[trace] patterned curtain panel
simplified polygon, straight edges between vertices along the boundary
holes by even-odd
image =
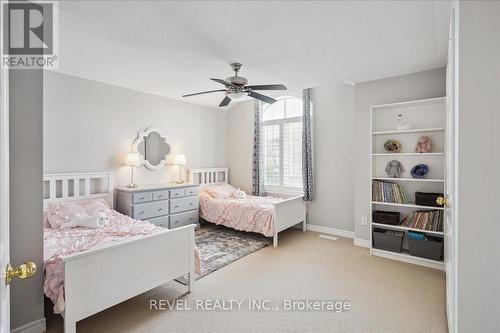
[[[263,167],[262,144],[262,103],[258,101],[255,101],[254,136],[253,154],[252,177],[252,189],[253,195],[257,196],[264,195],[264,191],[263,187],[264,183],[263,176]]]
[[[304,201],[312,201],[314,198],[314,188],[313,165],[312,133],[312,112],[311,89],[303,89],[303,109],[304,113],[303,120],[302,147],[302,156],[303,178],[303,183]]]

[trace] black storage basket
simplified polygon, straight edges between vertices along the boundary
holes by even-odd
[[[415,192],[415,204],[418,205],[424,206],[441,207],[441,206],[436,203],[436,199],[443,196],[443,194],[441,193],[431,193],[419,192]]]
[[[375,228],[373,231],[373,244],[374,248],[395,252],[401,252],[404,233],[398,231],[379,229]]]
[[[435,260],[441,260],[443,253],[444,247],[443,238],[427,236],[427,239],[419,240],[408,238],[409,252],[412,255],[424,258]]]
[[[398,225],[400,221],[400,213],[398,212],[384,211],[375,210],[372,214],[372,222],[385,224],[394,225]]]

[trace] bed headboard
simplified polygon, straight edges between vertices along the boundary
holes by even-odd
[[[44,206],[50,202],[61,202],[81,200],[96,199],[101,198],[106,200],[111,207],[113,207],[113,172],[96,172],[94,173],[72,173],[50,174],[44,174],[43,179],[43,200]]]
[[[213,184],[228,183],[228,168],[201,168],[197,169],[189,169],[189,182],[194,184],[205,185]]]

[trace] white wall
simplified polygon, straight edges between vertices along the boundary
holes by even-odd
[[[458,218],[456,222],[458,227],[458,285],[457,324],[458,332],[498,332],[500,325],[500,220],[498,216],[498,209],[500,202],[500,63],[500,2],[488,1],[479,1],[469,2],[461,1],[459,5],[458,54],[458,133],[459,137],[458,160],[459,179],[458,186]]]
[[[325,84],[312,89],[313,111],[314,163],[315,191],[316,199],[309,204],[308,223],[343,230],[354,231],[353,213],[354,209],[354,158],[353,151],[355,139],[354,126],[354,87],[344,84]]]
[[[354,192],[352,146],[348,142],[353,142],[354,102],[354,88],[344,84],[328,84],[313,89],[312,96],[314,107],[313,111],[316,199],[310,206],[308,222],[312,224],[353,231],[353,202]],[[254,103],[251,101],[238,103],[228,113],[228,158],[232,184],[251,193],[253,140]]]
[[[355,171],[355,192],[354,213],[355,237],[361,239],[369,240],[369,226],[365,226],[361,224],[361,218],[371,213],[369,203],[371,199],[369,160],[370,121],[369,106],[374,105],[413,100],[445,96],[446,92],[446,84],[445,79],[446,77],[445,68],[415,73],[357,84],[355,90],[356,107],[355,124],[355,143],[353,146],[352,151],[355,157],[354,167]]]
[[[159,96],[67,75],[46,71],[44,77],[44,116],[43,167],[44,173],[62,172],[115,171],[115,186],[127,185],[130,181],[130,168],[123,166],[125,154],[131,151],[132,143],[137,136],[137,132],[151,126],[158,127],[166,133],[175,153],[185,153],[187,161],[187,168],[206,167],[219,167],[227,165],[225,140],[226,136],[226,111],[174,100]],[[178,167],[169,166],[153,172],[144,167],[136,168],[136,184],[147,184],[174,181],[178,176]]]

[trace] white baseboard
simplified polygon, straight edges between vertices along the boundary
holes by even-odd
[[[354,238],[354,245],[357,246],[368,248],[370,248],[370,241],[368,240],[356,238]]]
[[[46,321],[45,317],[39,319],[11,330],[11,333],[42,333],[46,331]]]
[[[330,235],[334,235],[336,236],[354,239],[354,232],[352,231],[345,230],[328,227],[322,226],[317,225],[307,224],[307,230],[315,232],[318,232]]]

